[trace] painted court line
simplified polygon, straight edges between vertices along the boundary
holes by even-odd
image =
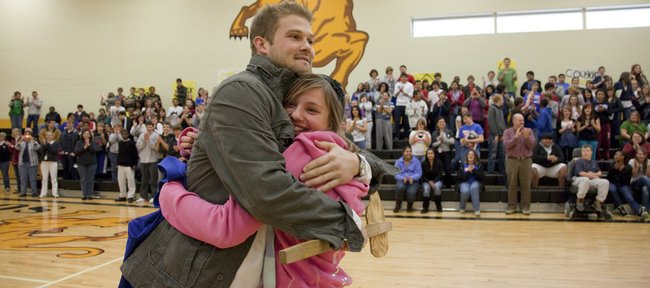
[[[12,276],[0,275],[0,278],[15,280],[31,282],[42,283],[48,283],[51,281],[45,280],[29,278],[17,277]]]
[[[56,284],[75,277],[83,274],[103,267],[114,263],[123,260],[123,257],[120,257],[105,263],[95,266],[67,276],[54,281],[48,282],[47,283],[43,285],[38,287],[39,288],[47,287],[51,285]]]

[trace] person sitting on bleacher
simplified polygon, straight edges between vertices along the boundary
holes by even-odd
[[[407,144],[403,149],[403,156],[395,162],[395,167],[399,168],[399,173],[395,175],[396,185],[395,197],[396,201],[393,212],[397,213],[401,210],[401,206],[404,195],[406,192],[407,202],[407,212],[413,212],[413,203],[415,200],[417,192],[419,188],[419,181],[422,176],[422,169],[421,164],[417,159],[413,157],[411,146]]]
[[[567,167],[562,150],[558,145],[553,142],[553,134],[546,134],[541,136],[541,141],[534,147],[533,152],[532,177],[532,187],[536,188],[541,177],[557,178],[560,187],[565,187],[565,178],[567,171]]]
[[[628,165],[632,166],[632,171],[631,176],[630,185],[633,189],[642,193],[643,206],[649,205],[648,200],[648,196],[650,189],[650,162],[648,158],[648,151],[640,147],[636,152],[636,157],[629,160]]]
[[[630,187],[632,171],[632,166],[625,163],[625,157],[622,151],[617,151],[614,156],[614,161],[611,166],[607,176],[609,183],[609,192],[612,196],[616,208],[621,216],[626,216],[627,212],[624,206],[621,198],[627,202],[635,213],[644,221],[648,218],[648,213],[645,207],[638,204],[633,197],[633,193]]]
[[[645,139],[643,133],[636,131],[632,133],[631,141],[627,142],[624,146],[622,151],[626,159],[632,159],[636,157],[636,153],[639,149],[643,149],[646,151],[650,151],[650,144]]]
[[[602,178],[602,173],[596,160],[592,160],[592,147],[588,144],[586,144],[581,147],[581,158],[576,161],[574,169],[576,177],[574,177],[572,185],[578,187],[576,207],[577,211],[584,211],[584,200],[590,188],[597,188],[597,194],[596,199],[593,204],[593,208],[598,212],[602,212],[602,203],[606,200],[609,188],[609,181]]]

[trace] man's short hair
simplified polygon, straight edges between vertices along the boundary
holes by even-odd
[[[386,73],[394,71],[393,70],[393,68],[391,66],[387,66],[385,71]]]
[[[400,79],[402,77],[408,78],[408,75],[405,73],[401,73],[400,75]]]
[[[532,71],[528,71],[526,74],[526,75],[530,75],[534,76],[534,72]]]
[[[465,112],[467,113],[462,114],[462,118],[466,118],[467,117],[472,118],[472,114],[469,112]]]
[[[145,124],[145,126],[151,126],[149,125],[153,126],[154,125],[153,122],[149,121],[146,121]]]
[[[406,71],[407,67],[403,64],[399,66],[401,67],[399,68],[404,68]]]
[[[544,89],[547,90],[551,89],[549,88],[554,88],[554,85],[551,83],[547,83],[544,85]]]
[[[85,107],[81,104],[79,104],[78,103],[77,108],[83,108]]]
[[[272,45],[274,40],[273,38],[278,28],[279,20],[283,17],[290,15],[295,15],[304,18],[310,23],[312,22],[312,14],[307,8],[293,1],[287,1],[277,4],[271,4],[264,7],[255,17],[252,22],[249,36],[252,55],[255,55],[257,51],[254,44],[254,39],[259,36],[267,40]]]
[[[514,101],[514,105],[516,106],[520,104],[523,104],[524,100],[523,97],[518,97],[520,96],[516,97]]]
[[[544,134],[541,137],[542,140],[547,139],[553,140],[554,138],[552,134],[548,133]]]
[[[540,100],[540,105],[543,107],[547,107],[549,103],[549,102],[548,98],[544,97]]]
[[[592,146],[588,144],[584,144],[581,148],[581,149],[585,149],[587,148],[593,151],[592,147],[590,147]]]
[[[434,74],[434,78],[441,77],[441,73],[437,72]]]

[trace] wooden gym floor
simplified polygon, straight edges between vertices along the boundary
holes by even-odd
[[[453,211],[439,213],[431,212],[423,217],[419,212],[394,214],[386,209],[387,220],[393,223],[394,230],[389,234],[390,246],[388,256],[374,259],[368,251],[347,254],[341,266],[354,278],[354,287],[650,287],[650,225],[633,222],[634,216],[619,217],[613,222],[584,222],[566,221],[563,214],[555,213],[535,213],[528,218],[519,214],[508,218],[502,212],[483,212],[479,220],[470,213],[463,215]],[[19,199],[14,194],[4,193],[0,201],[0,287],[116,287],[120,276],[119,270],[126,240],[127,220],[152,212],[153,208],[142,205],[115,204],[111,199],[94,200],[84,204],[78,198],[40,199],[31,197]]]

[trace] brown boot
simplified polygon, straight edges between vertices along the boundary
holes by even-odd
[[[396,213],[400,211],[401,210],[402,200],[396,200],[395,206],[393,210],[394,213]]]

